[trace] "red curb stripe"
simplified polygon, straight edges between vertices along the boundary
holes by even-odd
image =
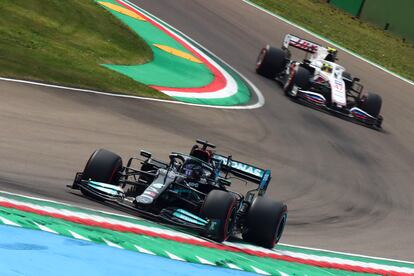
[[[206,59],[197,52],[187,45],[183,40],[155,21],[151,18],[142,13],[130,6],[120,0],[115,0],[120,4],[131,11],[143,17],[150,23],[171,37],[184,47],[205,64],[214,76],[213,82],[208,85],[202,87],[194,88],[176,88],[157,86],[150,86],[153,88],[159,90],[166,91],[172,91],[194,93],[208,93],[215,92],[226,87],[227,81],[223,74]]]
[[[342,270],[346,271],[364,273],[376,274],[388,276],[408,276],[413,274],[380,269],[370,268],[359,266],[333,263],[322,261],[309,260],[296,257],[286,256],[276,254],[260,252],[249,249],[241,249],[225,245],[212,243],[207,241],[199,241],[194,239],[174,236],[136,228],[104,222],[100,222],[90,219],[79,218],[79,217],[54,213],[8,202],[0,201],[0,206],[5,208],[14,209],[25,212],[37,214],[38,215],[51,217],[79,224],[111,230],[121,232],[131,233],[169,240],[182,243],[210,248],[237,253],[243,253],[255,256],[269,258],[277,260],[303,264],[317,267]]]

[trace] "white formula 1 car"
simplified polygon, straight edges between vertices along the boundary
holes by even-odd
[[[286,34],[282,48],[276,48],[269,45],[265,46],[260,52],[256,66],[256,72],[265,77],[278,81],[282,86],[285,93],[288,97],[309,103],[313,106],[321,108],[336,114],[339,114],[370,127],[380,129],[383,119],[380,113],[382,104],[382,100],[380,96],[375,93],[363,93],[363,87],[359,82],[359,78],[352,77],[342,66],[336,63],[337,50],[329,47],[327,48],[311,41],[305,40],[290,34]],[[291,60],[290,46],[305,51],[306,55],[302,62]]]

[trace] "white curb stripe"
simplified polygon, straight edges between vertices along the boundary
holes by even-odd
[[[141,253],[152,255],[156,255],[156,254],[146,249],[136,245],[133,246]]]
[[[309,34],[332,45],[353,56],[375,67],[409,84],[414,85],[414,81],[412,81],[389,70],[382,66],[363,57],[354,52],[343,47],[330,40],[311,31],[297,24],[292,22],[287,19],[272,12],[260,6],[253,3],[248,0],[243,0],[243,2],[262,11],[263,12],[284,22]]]
[[[226,264],[229,268],[239,270],[244,270],[242,268],[238,267],[238,266],[231,263],[225,263],[225,266]]]
[[[323,256],[314,255],[294,252],[288,251],[278,250],[274,251],[279,254],[284,256],[288,256],[303,259],[317,261],[326,262],[345,265],[359,266],[360,267],[371,268],[375,266],[376,269],[379,269],[395,271],[407,273],[414,273],[414,269],[393,266],[359,261],[351,260],[345,260],[340,258]]]
[[[0,216],[0,220],[1,220],[3,224],[11,226],[21,227],[20,225],[3,217]]]
[[[109,246],[120,249],[124,249],[123,247],[117,244],[103,238],[101,239]]]
[[[265,271],[260,269],[253,266],[250,266],[256,273],[264,275],[271,275],[271,274]]]
[[[200,263],[207,265],[211,265],[216,266],[216,264],[205,259],[198,256],[195,257],[199,260]]]
[[[168,255],[169,258],[174,260],[186,262],[187,261],[167,251],[163,251]]]
[[[33,222],[40,230],[51,233],[55,234],[59,234],[59,233],[43,225],[39,224],[35,222]]]
[[[91,241],[91,240],[73,231],[69,230],[68,231],[74,238],[86,241]]]

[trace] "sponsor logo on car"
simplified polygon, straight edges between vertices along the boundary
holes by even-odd
[[[231,167],[235,169],[261,178],[263,176],[264,172],[263,170],[252,166],[247,164],[232,160],[230,166]],[[228,158],[219,155],[215,155],[214,158],[215,158],[222,161],[223,163],[223,165],[227,165],[228,161]]]

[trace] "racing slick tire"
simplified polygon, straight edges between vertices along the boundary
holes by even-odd
[[[235,217],[237,210],[237,199],[232,193],[220,190],[212,190],[206,197],[200,211],[201,215],[211,220],[218,220],[219,222],[217,228],[218,229],[214,229],[214,235],[210,237],[217,242],[222,242],[228,239],[231,234],[234,224]],[[207,233],[207,237],[211,235],[211,233]]]
[[[363,94],[358,104],[358,107],[372,116],[376,118],[379,116],[382,104],[382,99],[378,94],[372,93],[368,93],[364,95]]]
[[[261,50],[257,59],[256,68],[256,73],[270,79],[274,79],[280,73],[285,69],[287,62],[288,57],[286,52],[281,49],[273,47],[267,45]]]
[[[309,90],[311,83],[310,85],[311,72],[305,68],[304,68],[300,66],[295,70],[291,70],[290,76],[289,77],[285,85],[284,86],[284,91],[286,96],[293,98],[295,98],[297,95],[292,92],[294,87],[296,86],[304,90]]]
[[[287,207],[284,203],[277,202],[265,197],[257,197],[249,209],[247,214],[246,221],[247,231],[243,233],[243,239],[248,242],[253,243],[266,248],[273,248],[279,241],[283,233],[287,218]]]
[[[103,149],[98,149],[92,154],[87,163],[82,174],[82,180],[91,180],[95,181],[109,184],[118,185],[119,173],[122,168],[122,160],[120,156],[110,151]],[[86,195],[95,198],[100,199],[95,196],[86,190],[81,188],[81,192]]]

